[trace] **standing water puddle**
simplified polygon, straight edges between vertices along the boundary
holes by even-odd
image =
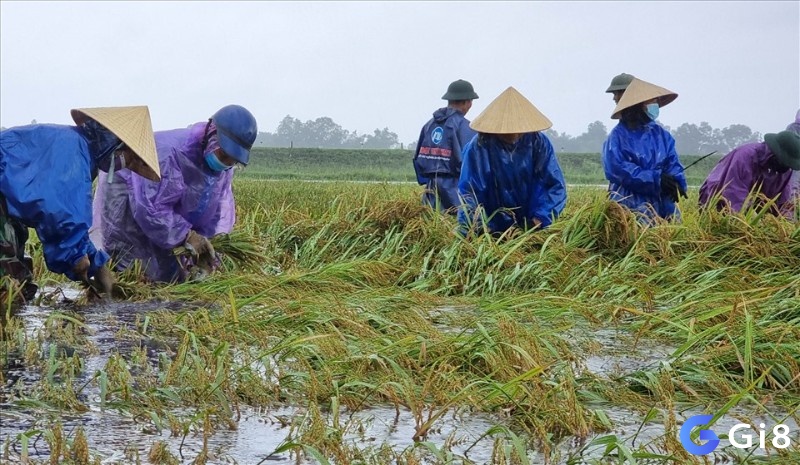
[[[613,377],[644,369],[652,368],[669,359],[676,348],[650,339],[636,339],[628,333],[620,331],[603,329],[575,335],[575,340],[579,341],[579,345],[585,348],[579,352],[584,353],[583,362],[586,371],[598,376]]]

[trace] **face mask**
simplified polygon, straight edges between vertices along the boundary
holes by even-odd
[[[659,107],[658,103],[653,103],[645,105],[647,106],[645,111],[648,117],[653,121],[654,121],[658,118],[659,114]]]
[[[208,166],[212,171],[217,172],[222,172],[227,170],[231,168],[231,166],[226,165],[219,161],[219,160],[214,152],[209,152],[205,154],[205,161]]]

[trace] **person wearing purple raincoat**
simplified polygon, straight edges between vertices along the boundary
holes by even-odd
[[[700,188],[699,202],[702,208],[717,198],[716,208],[720,210],[728,208],[733,211],[738,212],[754,203],[757,205],[774,198],[776,203],[770,208],[770,213],[783,215],[790,219],[794,217],[796,201],[793,197],[795,189],[792,170],[800,170],[800,134],[787,130],[779,133],[765,134],[765,142],[745,144],[734,149],[718,162]]]
[[[118,270],[126,269],[136,258],[144,262],[147,278],[158,282],[182,282],[195,275],[193,265],[201,265],[203,276],[215,267],[216,257],[208,238],[230,232],[235,222],[235,204],[232,188],[233,164],[248,164],[250,150],[257,136],[257,122],[248,110],[238,105],[229,105],[219,110],[206,122],[195,123],[187,128],[154,132],[162,177],[159,183],[120,173],[109,184],[104,177],[99,177],[93,205],[96,220],[93,226],[93,238],[112,256]],[[190,261],[177,257],[172,250],[182,246],[192,254]]]

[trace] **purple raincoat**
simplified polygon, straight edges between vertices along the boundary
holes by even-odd
[[[733,150],[719,161],[701,186],[699,201],[701,206],[707,205],[711,199],[717,192],[721,192],[722,201],[715,207],[722,210],[727,202],[733,211],[741,211],[750,192],[754,187],[760,185],[760,193],[770,199],[778,197],[774,206],[787,217],[792,218],[794,213],[794,202],[792,202],[793,174],[792,170],[780,173],[769,168],[768,162],[773,155],[765,142],[745,144]]]
[[[171,250],[182,244],[191,229],[208,238],[231,231],[235,221],[235,206],[232,188],[233,171],[212,172],[204,162],[204,153],[218,148],[215,125],[209,125],[209,138],[206,150],[202,146],[204,132],[208,123],[202,121],[184,129],[154,132],[162,178],[160,182],[153,182],[124,170],[114,174],[113,182],[108,185],[106,174],[100,175],[93,204],[94,218],[92,236],[96,243],[112,255],[119,270],[128,267],[133,259],[141,259],[146,265],[146,273],[151,280],[165,282],[186,280],[186,274]]]

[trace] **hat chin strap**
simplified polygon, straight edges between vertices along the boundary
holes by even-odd
[[[114,176],[115,168],[115,159],[117,151],[125,144],[122,143],[112,151],[107,180],[107,184],[112,184]],[[126,162],[124,154],[120,156],[120,162],[121,166],[120,169],[126,169]]]

